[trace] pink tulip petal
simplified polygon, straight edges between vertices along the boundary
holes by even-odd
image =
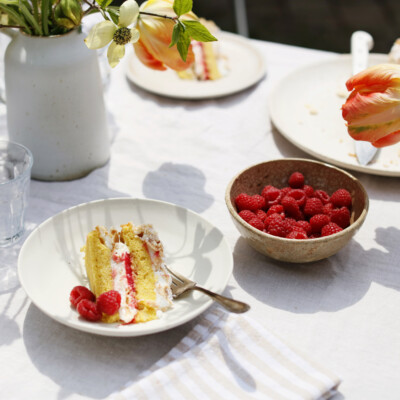
[[[346,102],[342,107],[342,116],[347,122],[348,131],[351,137],[357,140],[368,141],[380,147],[389,145],[395,143],[399,140],[397,133],[400,129],[400,67],[384,64],[369,68],[349,79],[346,84],[349,90],[353,90]]]
[[[394,132],[373,143],[374,146],[379,148],[389,146],[397,143],[400,142],[400,130],[395,132]]]
[[[141,40],[140,40],[134,44],[134,49],[137,56],[144,65],[152,69],[157,70],[166,70],[166,68],[162,62],[156,59],[147,51],[146,47],[142,44]]]
[[[138,23],[138,28],[141,34],[141,42],[151,56],[167,66],[175,70],[180,71],[187,69],[194,61],[194,55],[190,45],[187,57],[186,62],[183,61],[177,49],[176,45],[171,48],[169,46],[171,40],[174,23],[169,20],[160,21],[155,21],[151,26],[142,22]]]
[[[182,60],[176,45],[169,48],[172,36],[172,32],[175,22],[166,18],[156,18],[153,16],[149,16],[142,14],[139,19],[137,24],[137,28],[140,32],[140,44],[135,46],[135,50],[140,60],[146,65],[156,69],[167,66],[175,70],[180,71],[187,69],[194,61],[194,55],[190,45],[187,57],[186,62]],[[140,5],[140,11],[161,15],[176,17],[173,7],[173,0],[149,0]],[[184,15],[184,19],[196,19],[196,17],[192,12]]]
[[[394,122],[392,121],[386,124],[375,125],[353,126],[348,126],[348,132],[353,139],[357,140],[368,141],[373,143],[378,141],[390,134],[400,129],[400,121],[396,121]]]
[[[346,82],[346,86],[349,91],[351,91],[354,89],[360,90],[362,88],[370,88],[374,86],[381,86],[383,89],[393,85],[398,85],[400,82],[400,66],[392,64],[381,64],[368,68],[352,77]]]

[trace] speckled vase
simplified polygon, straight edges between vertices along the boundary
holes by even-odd
[[[96,52],[87,48],[83,40],[85,36],[76,31],[61,36],[37,37],[16,32],[6,50],[4,63],[8,129],[10,139],[24,145],[30,149],[34,158],[32,177],[39,180],[56,181],[76,179],[86,175],[94,169],[103,165],[108,161],[110,147],[102,85],[97,56]]]

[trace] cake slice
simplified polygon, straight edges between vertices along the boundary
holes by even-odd
[[[112,290],[118,291],[121,296],[121,304],[118,312],[110,316],[103,313],[102,322],[112,323],[120,321],[125,324],[145,322],[159,318],[161,314],[172,306],[171,279],[164,262],[163,246],[154,228],[150,225],[135,226],[129,223],[117,230],[113,229],[109,231],[104,227],[99,226],[87,235],[85,250],[85,265],[91,289],[97,298],[103,293]]]
[[[226,58],[221,54],[219,41],[207,42],[201,42],[194,40],[191,41],[192,48],[195,58],[195,60],[191,67],[186,70],[177,72],[178,76],[182,79],[203,81],[220,79],[228,73]],[[201,19],[202,24],[206,26],[213,35],[218,35],[219,29],[214,22]]]

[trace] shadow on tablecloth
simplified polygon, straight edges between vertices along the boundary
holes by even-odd
[[[206,177],[203,172],[199,169],[190,165],[184,164],[177,164],[170,162],[162,164],[156,171],[150,171],[143,180],[143,193],[146,198],[164,201],[178,205],[192,210],[200,214],[211,207],[214,202],[214,197],[206,192],[205,188],[206,182]]]
[[[242,237],[238,240],[234,249],[234,276],[241,288],[250,293],[260,301],[273,307],[296,313],[316,313],[322,311],[332,312],[346,308],[360,301],[368,291],[373,282],[400,291],[400,266],[391,254],[396,254],[393,250],[397,247],[400,240],[400,230],[394,227],[376,228],[375,233],[377,247],[366,250],[354,239],[344,248],[335,255],[327,259],[308,264],[291,264],[273,260],[257,252],[248,245]]]

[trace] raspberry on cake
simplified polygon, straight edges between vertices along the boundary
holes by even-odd
[[[172,294],[170,286],[172,281],[164,262],[163,247],[156,232],[151,225],[134,226],[129,222],[118,230],[113,229],[109,231],[104,227],[99,226],[88,234],[84,248],[86,269],[91,289],[100,303],[107,309],[112,308],[110,293],[106,298],[101,294],[112,291],[117,291],[120,295],[119,306],[116,313],[112,315],[103,312],[101,320],[108,323],[121,322],[127,324],[132,323],[145,322],[159,318],[161,314],[172,306]],[[114,299],[119,296],[112,295]]]

